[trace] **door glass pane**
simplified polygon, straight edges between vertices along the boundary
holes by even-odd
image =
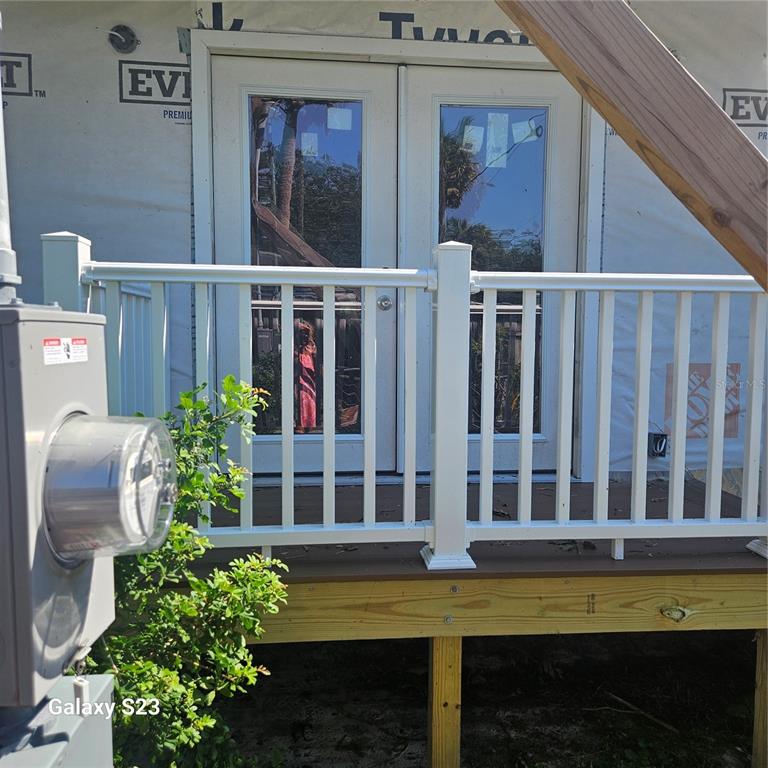
[[[440,117],[439,241],[454,240],[473,245],[472,268],[485,271],[541,271],[546,157],[547,108],[461,105],[441,105]],[[496,336],[495,432],[516,434],[519,430],[520,354],[522,293],[499,291]],[[482,354],[482,294],[472,294],[470,329],[470,383],[469,432],[479,433]],[[534,430],[540,431],[540,390],[541,303],[539,299],[537,314]]]
[[[256,265],[318,267],[361,267],[362,230],[362,101],[250,96],[250,162],[251,262]],[[322,358],[322,287],[305,286],[294,290],[294,425],[296,433],[322,432],[322,388],[326,367]],[[336,362],[330,366],[336,377],[336,430],[345,433],[360,433],[360,362],[361,318],[359,290],[342,288],[336,290]],[[264,434],[280,432],[281,395],[280,372],[280,291],[277,287],[253,286],[254,384],[271,392],[270,407],[258,418],[257,431]]]

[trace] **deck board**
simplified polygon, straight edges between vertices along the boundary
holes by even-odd
[[[543,576],[582,575],[627,575],[724,572],[735,573],[759,572],[766,570],[766,561],[745,549],[748,538],[711,538],[707,539],[626,540],[624,561],[616,561],[610,558],[610,541],[475,542],[469,551],[477,564],[477,570],[462,572],[462,578],[502,578],[531,575]],[[427,572],[418,553],[421,545],[417,543],[328,545],[274,547],[272,554],[286,563],[290,570],[284,580],[295,582],[421,578],[436,579],[449,577],[444,573]],[[322,487],[296,487],[296,524],[322,522]],[[254,493],[254,525],[278,524],[280,513],[280,488],[255,488]],[[340,522],[362,521],[362,486],[339,486],[336,493],[336,519]],[[378,485],[376,522],[402,520],[402,485]],[[516,484],[496,484],[494,488],[494,520],[516,520],[517,490]],[[534,484],[533,520],[554,519],[555,486],[551,483]],[[611,483],[609,520],[629,519],[630,483]],[[655,480],[648,484],[647,514],[650,519],[664,518],[667,512],[667,483]],[[704,517],[704,485],[691,480],[685,484],[685,519]],[[572,484],[572,519],[588,519],[591,513],[592,489],[591,484]],[[243,554],[241,549],[221,548],[207,553],[199,569],[203,572]],[[429,514],[429,487],[421,485],[417,487],[417,520],[427,519]],[[723,493],[723,517],[739,517],[740,500],[733,495]],[[477,520],[478,485],[469,485],[468,490],[469,520]],[[232,516],[219,515],[214,518],[214,526],[230,521]]]

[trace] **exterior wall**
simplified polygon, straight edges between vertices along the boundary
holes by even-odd
[[[740,274],[742,269],[616,135],[610,129],[606,137],[604,233],[602,267],[605,272],[673,272]],[[763,109],[768,108],[768,75],[766,64],[767,5],[759,2],[667,2],[636,0],[630,4],[719,105],[724,103],[724,89],[762,89]],[[634,387],[635,322],[636,300],[632,295],[617,297],[615,345],[612,438],[612,468],[618,471],[631,468]],[[739,465],[744,437],[743,410],[746,373],[746,343],[749,326],[749,301],[742,298],[732,301],[728,361],[734,376],[728,381],[730,433],[738,437],[726,441],[726,465]],[[654,317],[654,357],[652,370],[650,422],[661,430],[668,425],[666,363],[672,359],[674,338],[665,330],[674,327],[674,298],[656,297]],[[693,374],[705,376],[692,399],[690,412],[705,414],[709,388],[707,362],[711,355],[711,301],[702,298],[694,302],[692,329],[691,364],[705,363]],[[706,424],[689,436],[687,451],[691,468],[706,467]],[[765,155],[768,151],[768,119],[751,118],[739,123],[763,123],[741,128]],[[667,459],[649,459],[649,471],[667,469]],[[733,101],[724,104],[732,114]]]
[[[509,31],[510,22],[492,2],[397,2],[230,2],[195,4],[188,2],[41,2],[7,3],[3,5],[2,63],[13,237],[24,282],[22,297],[35,302],[41,298],[39,233],[67,229],[91,238],[97,259],[183,262],[194,260],[191,196],[191,123],[185,53],[181,52],[177,29],[198,26],[388,38],[393,37],[526,44]],[[602,270],[735,273],[741,269],[609,129],[605,144],[605,207]],[[766,89],[766,6],[759,2],[658,1],[636,0],[631,5],[720,104],[737,89]],[[617,317],[613,436],[616,470],[629,467],[634,379],[634,298],[618,302]],[[665,421],[666,361],[671,359],[672,338],[663,329],[673,316],[672,302],[657,300],[654,334],[658,342],[652,381],[651,421],[662,427]],[[191,366],[190,332],[182,309],[189,301],[188,291],[180,289],[172,292],[172,389],[189,386]],[[739,114],[746,134],[765,153],[768,146],[768,119],[758,120],[754,106],[731,100],[725,105]],[[150,77],[152,96],[131,96],[129,71],[118,62],[152,62],[150,69],[161,73],[168,95]],[[744,366],[747,303],[735,303],[732,312],[732,362]],[[133,54],[117,54],[108,43],[107,30],[120,22],[134,27],[142,43]],[[708,311],[696,313],[691,362],[709,358]],[[692,464],[701,464],[706,439],[689,441]],[[23,67],[31,65],[31,95],[21,95],[28,85]],[[7,77],[13,70],[16,94]],[[149,93],[144,76],[139,89]],[[734,407],[738,422],[738,386]],[[31,55],[30,59],[14,57],[10,53]]]
[[[15,95],[7,86],[4,66],[4,105],[13,242],[23,280],[21,295],[27,301],[41,301],[41,233],[68,230],[92,239],[94,256],[100,260],[185,262],[191,260],[191,122],[165,118],[163,105],[120,103],[119,96],[118,59],[185,63],[186,57],[179,52],[176,27],[195,23],[189,3],[3,3],[2,51],[31,54],[32,96]],[[186,313],[172,312],[171,343],[174,351],[173,368],[177,371],[191,371],[189,332],[181,319]],[[117,23],[130,23],[138,32],[142,45],[129,57],[117,54],[107,42],[107,32]],[[187,292],[175,292],[171,299],[178,303],[187,300]]]

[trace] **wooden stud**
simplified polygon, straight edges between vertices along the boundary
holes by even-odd
[[[516,577],[380,579],[376,580],[289,582],[289,603],[277,614],[263,617],[265,635],[261,643],[452,636],[564,634],[609,632],[750,629],[768,629],[768,609],[764,596],[768,587],[768,573],[756,571],[744,573],[655,573],[646,575],[520,576]]]
[[[752,757],[751,768],[768,768],[768,630],[762,629],[756,632],[756,659],[754,721]]]
[[[460,768],[461,682],[462,638],[455,636],[430,638],[429,697],[428,715],[429,719],[428,736],[428,764],[433,768]]]
[[[768,161],[623,0],[604,0],[600,2],[573,2],[569,0],[498,0],[498,5],[536,45],[651,170],[760,285],[768,291],[768,266],[766,222],[768,218],[765,190],[768,185]]]

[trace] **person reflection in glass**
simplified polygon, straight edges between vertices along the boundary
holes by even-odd
[[[317,347],[315,341],[315,330],[312,324],[302,319],[297,319],[296,324],[295,384],[296,388],[295,396],[298,409],[298,417],[296,425],[296,432],[303,433],[316,428],[317,424],[317,404],[316,363]]]

